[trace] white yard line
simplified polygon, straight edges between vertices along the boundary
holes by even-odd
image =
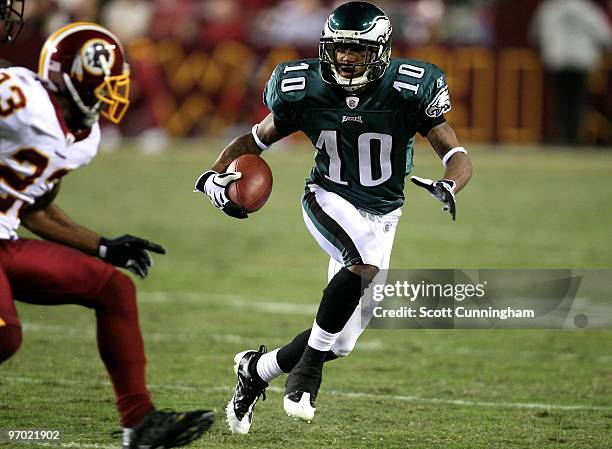
[[[188,340],[192,341],[195,337],[209,338],[216,342],[236,344],[240,344],[245,346],[245,348],[253,348],[263,342],[270,347],[287,343],[288,339],[256,337],[248,337],[230,333],[226,334],[212,333],[206,333],[195,335],[190,333],[170,332],[166,333],[154,332],[145,332],[144,337],[147,342],[160,342],[182,340]],[[71,339],[77,336],[87,335],[93,339],[95,335],[95,328],[85,329],[63,325],[48,324],[23,323],[22,326],[24,333],[43,333],[47,335],[52,334],[61,338],[66,338]],[[383,347],[383,343],[377,339],[370,339],[359,344],[358,348],[367,351],[380,351]]]
[[[245,310],[265,313],[270,314],[283,314],[312,316],[316,313],[317,307],[317,303],[299,303],[294,300],[280,301],[272,301],[268,298],[245,296],[229,294],[218,294],[202,292],[183,292],[153,291],[151,292],[139,292],[138,295],[140,303],[175,303],[177,302],[203,305],[212,303],[219,305]]]
[[[501,402],[465,400],[455,399],[431,398],[415,396],[366,393],[340,390],[331,390],[324,393],[336,396],[357,399],[403,402],[416,402],[424,404],[438,404],[477,407],[555,410],[572,411],[578,410],[591,411],[612,411],[612,406],[583,405],[512,402],[503,401]],[[2,380],[14,384],[23,383],[72,386],[77,385],[101,385],[111,387],[108,381],[90,382],[57,378],[35,378],[16,376],[7,376]],[[234,386],[220,386],[206,387],[195,385],[176,384],[168,385],[160,385],[150,384],[150,389],[162,389],[184,391],[193,391],[203,394],[208,393],[229,392],[233,391]],[[275,386],[269,386],[268,391],[283,394],[285,389]]]
[[[257,313],[263,313],[275,315],[282,315],[313,316],[316,312],[318,304],[318,298],[313,298],[312,302],[306,303],[290,298],[285,298],[281,301],[275,301],[265,297],[217,293],[186,291],[171,292],[167,291],[144,291],[139,293],[139,301],[143,303],[173,303],[177,302],[198,305],[212,304],[226,306]],[[567,319],[565,324],[568,329],[574,329],[573,317],[578,314],[584,314],[588,317],[590,327],[605,329],[610,327],[612,322],[612,304],[594,300],[584,297],[576,297],[572,304],[572,313]]]
[[[105,449],[118,449],[120,444],[120,443],[109,445],[110,444],[88,443],[71,442],[63,443],[49,443],[39,442],[13,441],[12,444],[32,445],[48,447],[80,448]]]

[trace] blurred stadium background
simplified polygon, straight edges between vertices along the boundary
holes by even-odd
[[[125,0],[26,0],[26,25],[16,44],[0,46],[0,58],[36,69],[38,52],[47,34],[70,20],[96,20],[108,26],[128,45],[133,71],[133,104],[119,130],[105,125],[103,146],[107,149],[91,165],[66,177],[57,203],[78,221],[109,236],[130,232],[165,244],[170,252],[157,259],[150,278],[138,283],[141,321],[147,346],[151,389],[159,407],[215,407],[220,421],[197,447],[232,448],[572,448],[612,448],[612,373],[611,330],[487,330],[481,331],[367,330],[352,356],[327,366],[316,419],[310,426],[288,420],[282,409],[282,380],[272,384],[267,401],[259,404],[251,434],[243,438],[230,435],[223,421],[223,408],[233,389],[232,354],[261,343],[276,347],[310,324],[325,282],[327,261],[302,224],[299,200],[310,164],[312,147],[297,136],[266,154],[276,180],[269,204],[245,221],[230,220],[191,191],[193,181],[212,161],[226,142],[266,114],[260,95],[275,63],[300,56],[314,56],[322,22],[335,4],[329,1]],[[563,99],[554,89],[554,74],[547,70],[528,34],[539,0],[459,1],[418,0],[376,2],[390,14],[394,27],[394,55],[419,57],[437,64],[447,72],[454,107],[448,117],[474,160],[475,176],[458,202],[458,221],[453,224],[430,197],[407,185],[407,201],[392,257],[392,268],[611,268],[612,93],[610,89],[612,58],[605,52],[588,75],[586,106],[576,144],[567,141],[554,110]],[[44,428],[64,431],[63,447],[112,448],[118,445],[110,433],[118,428],[111,390],[95,349],[94,319],[90,311],[75,307],[46,308],[17,304],[24,327],[24,343],[19,353],[0,368],[0,428]],[[435,178],[442,170],[438,159],[421,139],[417,147],[416,174]],[[588,313],[611,316],[611,299],[607,297],[592,305]],[[597,1],[603,12],[610,18],[610,2]]]
[[[151,150],[163,147],[165,137],[232,136],[264,116],[267,111],[261,101],[261,92],[274,66],[281,61],[316,56],[318,39],[324,20],[337,2],[326,0],[37,0],[26,2],[26,25],[17,43],[0,49],[0,56],[18,65],[36,69],[38,51],[47,35],[65,23],[76,20],[98,21],[113,30],[128,48],[133,72],[132,110],[121,126],[121,135],[143,137],[143,146]],[[612,145],[612,139],[612,58],[609,51],[598,50],[599,57],[589,68],[585,94],[574,94],[575,109],[583,112],[576,142],[567,142],[559,112],[568,108],[553,71],[540,60],[538,49],[538,27],[532,19],[542,0],[426,0],[392,1],[384,0],[376,3],[390,16],[394,29],[393,56],[423,59],[438,65],[446,72],[454,107],[447,117],[465,143],[538,144],[578,143],[585,145]],[[609,22],[612,6],[608,0],[583,0],[598,6],[603,17]],[[106,147],[116,143],[117,132],[108,128]],[[565,28],[569,34],[573,28],[570,23]]]

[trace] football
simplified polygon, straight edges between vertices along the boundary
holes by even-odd
[[[230,184],[227,189],[227,194],[232,201],[246,209],[248,213],[254,212],[260,209],[266,202],[271,194],[273,182],[272,173],[270,168],[263,158],[254,154],[245,154],[234,160],[229,166],[227,171],[242,172],[242,178]]]

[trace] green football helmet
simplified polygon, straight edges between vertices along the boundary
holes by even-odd
[[[382,77],[389,63],[391,51],[391,41],[392,27],[389,19],[381,9],[367,2],[349,2],[338,7],[328,17],[321,34],[319,49],[319,57],[321,61],[321,72],[323,80],[328,83],[338,85],[348,92],[353,92],[359,90],[371,82]],[[337,50],[348,48],[354,51],[365,51],[365,63],[353,64],[348,77],[340,75],[340,68],[348,65],[338,63],[336,59]],[[355,68],[359,66],[364,66],[366,71],[354,77]]]

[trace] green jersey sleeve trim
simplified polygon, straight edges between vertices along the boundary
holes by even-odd
[[[429,118],[422,119],[417,130],[424,138],[431,129],[440,124],[446,122],[444,115],[439,116],[441,117]]]

